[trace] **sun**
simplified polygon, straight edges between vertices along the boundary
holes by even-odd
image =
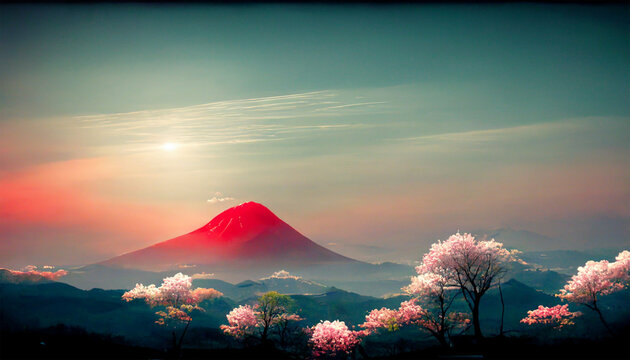
[[[161,145],[162,150],[168,151],[170,152],[175,150],[178,146],[176,143],[172,143],[168,142]]]

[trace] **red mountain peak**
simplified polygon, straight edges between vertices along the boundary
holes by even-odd
[[[276,215],[263,205],[255,202],[246,202],[228,209],[224,211],[211,220],[208,224],[197,230],[193,233],[202,233],[227,243],[236,240],[241,241],[245,241],[262,232],[283,223]]]
[[[129,253],[110,259],[100,264],[152,270],[177,268],[182,264],[196,264],[218,266],[239,264],[251,266],[255,263],[259,265],[264,264],[276,266],[284,265],[307,264],[354,261],[320,246],[304,236],[282,220],[266,207],[256,202],[246,202],[222,212],[201,228],[187,234]]]

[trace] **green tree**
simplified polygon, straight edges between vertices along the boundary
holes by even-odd
[[[294,301],[288,295],[284,295],[274,291],[270,291],[262,295],[258,300],[258,305],[257,309],[259,313],[259,317],[262,325],[261,339],[264,343],[267,340],[269,333],[271,327],[282,322],[284,317],[291,310],[294,305]]]

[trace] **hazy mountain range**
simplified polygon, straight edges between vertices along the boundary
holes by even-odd
[[[129,289],[137,283],[160,283],[161,279],[180,271],[194,277],[196,283],[210,284],[237,299],[270,290],[293,294],[315,294],[333,286],[365,295],[381,297],[399,293],[415,273],[413,266],[388,262],[377,264],[366,263],[338,254],[319,245],[302,235],[263,205],[253,202],[247,202],[222,212],[205,225],[187,234],[95,264],[72,269],[63,281],[80,288]],[[504,243],[506,247],[523,250],[519,256],[525,263],[514,263],[507,279],[514,278],[547,293],[556,293],[576,269],[590,259],[614,258],[619,249],[588,251],[553,250],[559,246],[560,241],[529,231],[503,228],[490,231],[476,231],[478,238],[493,238]],[[280,270],[288,270],[292,277],[279,280],[269,276]]]

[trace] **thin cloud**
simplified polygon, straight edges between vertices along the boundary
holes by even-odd
[[[201,273],[196,273],[191,276],[191,277],[193,280],[200,279],[211,279],[215,277],[215,274],[213,273],[207,273],[203,272]]]
[[[278,141],[294,138],[309,133],[349,129],[374,125],[336,120],[345,115],[359,115],[365,112],[373,114],[385,101],[369,101],[356,103],[354,97],[329,90],[259,98],[222,101],[177,108],[138,111],[122,113],[91,115],[75,117],[74,121],[78,120],[84,128],[113,133],[124,138],[124,142],[145,146],[164,142],[163,135],[168,134],[183,144],[213,145],[245,144],[257,142]]]
[[[267,277],[262,278],[259,280],[279,279],[288,279],[299,280],[303,278],[299,276],[291,275],[288,271],[284,270],[280,270],[275,272],[271,275]]]
[[[459,132],[455,132],[399,138],[394,140],[424,143],[437,142],[460,143],[474,143],[504,140],[508,137],[537,136],[549,135],[554,133],[572,131],[583,128],[585,124],[581,121],[567,121],[563,122],[552,122],[542,123],[520,126],[467,131]]]
[[[327,107],[320,110],[330,110],[346,108],[353,107],[362,107],[370,105],[384,104],[387,103],[383,101],[379,101],[377,102],[368,102],[360,103],[348,104],[333,106]]]
[[[220,192],[215,192],[214,196],[206,201],[209,202],[207,203],[214,204],[228,202],[234,201],[237,200],[233,197],[225,196]]]

